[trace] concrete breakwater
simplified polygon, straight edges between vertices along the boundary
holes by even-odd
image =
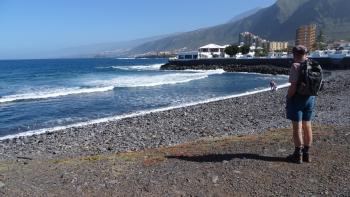
[[[166,70],[174,70],[197,69],[217,69],[221,68],[228,72],[254,72],[266,74],[288,74],[292,59],[288,58],[284,58],[266,59],[263,58],[259,59],[241,59],[221,58],[219,59],[208,59],[186,60],[171,60],[166,64],[161,67],[161,69]],[[323,69],[327,70],[350,69],[350,58],[348,57],[342,59],[320,58],[311,58],[320,63]]]

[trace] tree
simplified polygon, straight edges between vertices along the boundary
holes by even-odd
[[[225,48],[225,53],[229,55],[231,57],[232,57],[238,53],[239,51],[239,47],[236,45],[231,45]]]
[[[248,54],[250,51],[250,46],[246,45],[244,45],[240,47],[240,52],[243,54]]]
[[[256,49],[255,52],[255,56],[258,57],[265,57],[269,54],[268,53],[265,49]]]

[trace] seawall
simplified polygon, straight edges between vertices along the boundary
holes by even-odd
[[[174,70],[197,69],[217,69],[221,68],[228,72],[253,72],[275,74],[288,74],[292,59],[288,58],[284,58],[266,59],[263,58],[259,59],[244,59],[222,58],[215,59],[208,59],[186,60],[171,60],[166,64],[161,67],[161,69],[166,70]],[[335,70],[350,69],[350,56],[342,59],[320,58],[311,58],[320,63],[323,69],[328,70]]]

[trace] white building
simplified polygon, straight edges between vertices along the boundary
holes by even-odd
[[[340,59],[346,57],[350,57],[350,50],[317,50],[313,52],[309,55],[309,57],[314,58],[333,58]]]
[[[330,54],[329,57],[332,58],[338,58],[340,59],[346,57],[350,57],[350,50],[337,50],[334,54]]]
[[[184,60],[191,60],[198,59],[198,52],[196,51],[193,51],[189,52],[184,52],[178,53],[177,58],[175,59]]]
[[[214,44],[209,44],[204,46],[203,46],[198,49],[198,58],[202,59],[211,58],[224,58],[226,56],[224,51],[226,47],[227,46],[222,46]]]
[[[339,47],[341,50],[350,50],[350,42],[344,42],[340,44]]]
[[[291,55],[286,52],[269,52],[267,58],[290,58],[293,56]]]
[[[309,56],[309,57],[314,58],[312,57],[317,58],[326,58],[330,56],[331,55],[335,54],[336,50],[318,50],[311,52]]]
[[[251,51],[247,54],[242,54],[241,52],[236,54],[236,59],[253,59],[255,56],[255,52],[253,51]]]

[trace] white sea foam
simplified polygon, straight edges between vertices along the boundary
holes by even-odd
[[[0,141],[8,139],[10,139],[27,136],[37,135],[45,133],[55,132],[66,129],[80,127],[101,123],[113,121],[139,116],[146,115],[152,113],[161,112],[180,108],[187,107],[195,105],[208,103],[223,100],[255,94],[263,92],[271,91],[271,89],[269,88],[263,88],[265,89],[256,90],[243,93],[219,97],[211,98],[203,101],[187,103],[174,106],[172,106],[161,108],[150,110],[145,110],[133,113],[128,114],[109,117],[83,122],[73,124],[65,126],[59,126],[51,128],[47,128],[29,131],[24,132],[16,134],[0,137]],[[277,87],[278,89],[285,88],[290,86],[290,83],[286,83]]]
[[[254,72],[233,72],[236,73],[240,74],[253,75],[258,75],[258,77],[266,77],[263,79],[271,79],[271,77],[282,78],[289,78],[289,75],[277,74],[279,75],[267,74],[260,73]]]
[[[159,70],[160,68],[163,64],[154,64],[150,65],[139,65],[123,66],[112,66],[111,68],[123,70],[136,70],[140,71],[155,70]]]
[[[203,79],[211,75],[218,74],[222,74],[226,71],[219,69],[217,70],[212,70],[197,72],[192,72],[174,73],[158,75],[149,75],[127,76],[121,76],[114,78],[106,80],[100,80],[90,81],[85,85],[94,86],[103,86],[126,87],[147,87],[164,85],[168,85],[182,83],[186,83],[195,80]]]
[[[45,99],[64,96],[79,94],[84,94],[110,91],[117,87],[149,87],[154,86],[167,85],[190,82],[190,81],[202,79],[214,74],[221,74],[226,71],[220,70],[213,70],[209,71],[192,73],[175,73],[159,75],[147,76],[149,75],[125,76],[121,76],[114,78],[106,80],[90,80],[84,83],[88,87],[57,88],[48,88],[45,90],[32,90],[27,93],[22,93],[0,97],[0,103],[4,103],[17,101],[30,100]]]
[[[34,91],[34,92],[11,95],[0,97],[0,103],[10,102],[26,100],[43,99],[51,98],[70,95],[77,94],[83,94],[99,92],[104,92],[113,90],[115,88],[112,86],[104,86],[106,87],[101,87],[81,88],[78,87],[74,88],[61,88],[49,90]]]
[[[140,71],[144,71],[159,70],[160,68],[163,64],[154,64],[146,65],[148,64],[143,64],[141,65],[137,65],[121,66],[109,66],[101,67],[97,67],[95,68],[102,69],[115,69],[131,71],[133,70]]]
[[[119,57],[121,58],[116,58],[114,59],[125,60],[134,60],[136,58],[132,57]]]

